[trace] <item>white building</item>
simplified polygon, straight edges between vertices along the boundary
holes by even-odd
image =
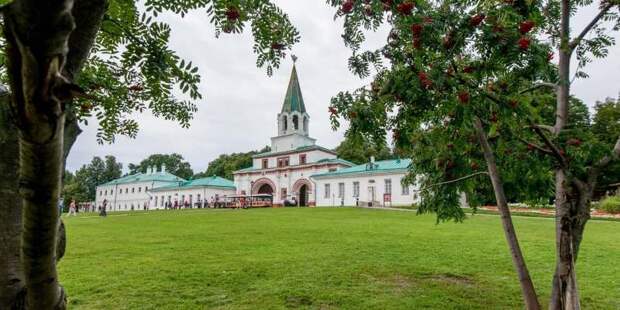
[[[103,184],[96,187],[95,209],[103,206],[103,201],[107,199],[107,211],[145,210],[148,207],[151,196],[148,191],[157,187],[175,185],[185,180],[169,173],[165,171],[165,166],[163,166],[161,171],[156,171],[154,167],[149,168],[146,173],[138,173],[119,178]]]
[[[414,185],[403,186],[401,181],[406,176],[411,160],[392,160],[376,161],[372,160],[366,164],[340,169],[336,171],[326,172],[312,175],[311,178],[316,185],[316,206],[353,206],[357,205],[364,206],[409,206],[420,201]]]
[[[221,201],[226,196],[235,194],[236,192],[234,183],[230,180],[215,176],[186,181],[172,185],[153,188],[150,191],[152,197],[150,209],[164,209],[166,205],[171,206],[177,205],[182,206],[187,205],[193,208],[198,207],[204,207],[207,203],[211,204],[215,200]]]
[[[277,115],[278,127],[278,135],[271,138],[271,151],[253,156],[253,166],[234,172],[234,182],[238,194],[272,194],[274,205],[282,205],[285,200],[290,200],[294,197],[298,204],[304,206],[311,206],[315,204],[314,186],[310,179],[311,175],[353,166],[350,162],[338,158],[335,152],[315,144],[316,140],[309,136],[309,122],[310,118],[306,111],[295,67],[294,65],[281,112]]]

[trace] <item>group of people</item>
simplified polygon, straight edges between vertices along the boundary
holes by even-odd
[[[175,202],[167,201],[164,204],[164,209],[168,210],[168,209],[172,210],[192,208],[220,208],[225,206],[223,202],[220,201],[219,197],[211,197],[210,203],[208,200],[202,201],[199,200],[192,205],[189,201],[184,201],[180,203],[178,200],[173,201]]]

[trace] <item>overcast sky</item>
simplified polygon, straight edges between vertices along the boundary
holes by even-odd
[[[183,129],[171,122],[154,118],[148,113],[133,115],[140,122],[140,132],[135,140],[119,136],[114,144],[98,145],[95,137],[97,125],[94,120],[84,127],[68,158],[67,168],[72,171],[89,162],[93,156],[114,155],[125,167],[155,153],[180,153],[190,162],[195,172],[204,171],[211,160],[224,153],[243,152],[261,148],[270,143],[270,138],[277,133],[276,116],[282,105],[292,65],[290,58],[283,61],[281,67],[269,78],[265,70],[256,67],[252,48],[253,40],[248,30],[242,35],[223,35],[217,40],[205,12],[194,12],[183,18],[173,15],[164,15],[162,19],[171,24],[172,30],[171,47],[182,57],[191,61],[198,66],[202,77],[200,88],[203,98],[198,104],[198,110],[189,129]],[[306,107],[310,116],[310,134],[323,147],[334,148],[342,139],[344,130],[332,131],[329,123],[327,110],[331,96],[342,90],[351,90],[368,83],[351,74],[347,68],[347,59],[351,51],[345,47],[340,36],[342,32],[342,20],[333,21],[334,9],[327,6],[324,0],[275,0],[277,4],[287,13],[301,34],[301,42],[294,46],[293,53],[298,56],[297,66],[300,83]],[[591,64],[586,70],[592,78],[575,81],[571,92],[591,106],[595,101],[617,96],[620,91],[620,47],[616,46],[610,50],[610,57]],[[376,49],[385,42],[386,28],[377,33],[369,34],[366,46]],[[582,12],[575,24],[575,29],[580,29],[595,13],[592,8]]]

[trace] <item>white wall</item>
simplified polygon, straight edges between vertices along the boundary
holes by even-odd
[[[271,139],[272,144],[271,148],[272,148],[271,152],[280,152],[292,150],[302,146],[307,146],[314,145],[316,140],[307,136],[298,133],[288,134],[288,135],[273,137]]]
[[[147,191],[154,186],[156,182],[148,181],[150,182],[142,182],[114,185],[102,185],[97,187],[96,189],[95,210],[103,204],[103,200],[107,199],[107,211],[122,211],[131,210],[133,205],[134,210],[143,210],[144,203],[149,201],[149,196]]]
[[[361,174],[346,176],[333,176],[328,178],[324,177],[314,178],[317,189],[317,195],[316,202],[317,206],[340,206],[342,204],[346,206],[356,206],[356,198],[354,195],[354,182],[359,182],[359,199],[360,203],[366,203],[372,201],[371,193],[371,189],[374,189],[374,202],[382,205],[385,192],[385,179],[391,180],[391,205],[396,206],[410,205],[419,202],[419,198],[418,193],[414,191],[418,187],[409,185],[408,195],[403,193],[403,188],[401,181],[406,174],[404,171],[399,173],[389,173]],[[339,197],[339,183],[344,183],[344,197]],[[325,184],[330,184],[330,190],[329,197],[326,197],[326,193]],[[389,202],[385,205],[390,206]]]
[[[315,163],[323,159],[335,159],[337,156],[334,154],[330,153],[320,150],[311,150],[313,151],[295,153],[287,154],[279,156],[267,157],[268,161],[268,168],[277,168],[277,159],[284,157],[289,157],[289,166],[294,166],[299,165],[300,154],[306,154],[306,163],[308,164]],[[253,158],[253,169],[262,169],[262,162],[265,157],[260,158]]]
[[[162,190],[156,190],[149,192],[153,197],[151,201],[150,209],[164,209],[165,205],[165,201],[170,201],[173,205],[176,200],[181,206],[183,201],[190,202],[190,194],[193,206],[200,199],[204,202],[205,196],[210,203],[211,201],[211,197],[215,197],[216,194],[221,197],[235,194],[235,189],[229,189],[206,187],[192,187],[190,188]],[[164,200],[162,204],[162,196]]]

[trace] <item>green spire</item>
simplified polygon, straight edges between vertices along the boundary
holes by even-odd
[[[305,113],[306,111],[299,83],[295,65],[293,67],[289,83],[281,112],[291,112],[296,111],[301,113]]]

